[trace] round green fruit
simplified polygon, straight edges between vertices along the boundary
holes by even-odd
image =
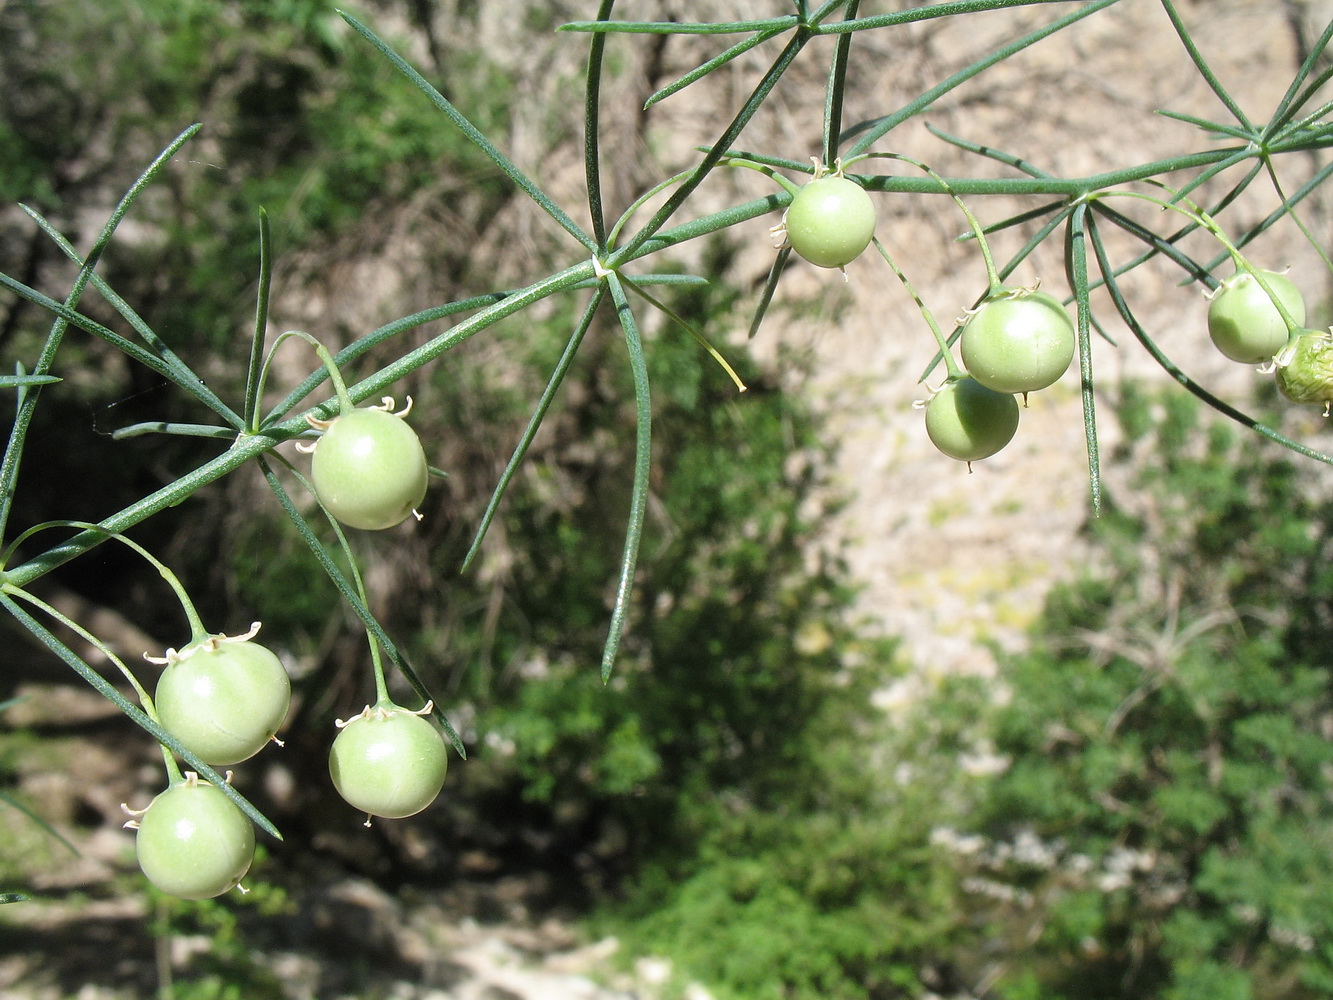
[[[251,822],[221,790],[191,775],[157,795],[138,822],[136,849],[139,865],[150,882],[165,893],[187,899],[203,899],[217,896],[238,885],[253,861],[255,838]]]
[[[1026,393],[1047,387],[1060,378],[1069,367],[1075,351],[1075,331],[1067,312],[1058,298],[1043,292],[1015,288],[988,299],[967,319],[960,336],[960,350],[966,370],[981,385],[1000,393]]]
[[[207,764],[218,766],[240,762],[256,754],[275,735],[287,716],[291,689],[288,674],[277,656],[258,643],[214,637],[171,657],[158,682],[154,700],[161,724]]]
[[[1287,325],[1265,290],[1249,272],[1241,271],[1225,281],[1212,297],[1208,307],[1207,322],[1210,338],[1219,351],[1231,360],[1252,365],[1267,363],[1287,344],[1289,332]],[[1305,303],[1298,287],[1283,274],[1266,270],[1259,273],[1298,325],[1303,325],[1306,317]]]
[[[320,502],[338,521],[351,527],[374,530],[388,528],[403,522],[424,499],[428,480],[428,464],[418,436],[400,416],[379,407],[357,408],[334,419],[320,437],[314,449],[311,478]]]
[[[829,175],[808,182],[799,190],[787,208],[784,218],[787,239],[794,251],[810,263],[827,268],[840,268],[857,258],[868,246],[875,231],[876,215],[873,201],[863,188],[843,176]]]
[[[329,759],[330,776],[339,794],[353,807],[372,816],[403,818],[420,812],[433,802],[442,788],[448,766],[447,751],[439,731],[422,716],[396,706],[370,707],[343,725],[332,746]]]
[[[990,457],[1005,447],[1014,436],[1019,422],[1019,407],[1014,395],[988,389],[971,377],[965,377],[945,384],[930,400],[926,407],[926,429],[931,441],[943,454],[960,461],[971,462]]]

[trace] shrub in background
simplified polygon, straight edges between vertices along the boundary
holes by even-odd
[[[1016,998],[1160,997],[1166,1000],[1282,1000],[1326,996],[1333,985],[1333,883],[1328,862],[1333,846],[1333,803],[1327,791],[1333,756],[1329,719],[1333,719],[1333,500],[1328,479],[1202,415],[1200,406],[1183,397],[1156,399],[1130,390],[1121,418],[1142,464],[1089,529],[1102,565],[1052,593],[1029,652],[1006,659],[1002,676],[1013,698],[998,715],[997,746],[1012,763],[995,785],[974,829],[990,840],[977,855],[974,887],[997,903],[1008,938],[993,995]]]

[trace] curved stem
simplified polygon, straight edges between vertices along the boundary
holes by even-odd
[[[256,399],[262,396],[269,368],[279,346],[288,338],[298,338],[310,345],[319,357],[330,378],[334,388],[340,415],[350,412],[355,408],[340,370],[331,354],[320,341],[305,331],[291,330],[283,333],[275,341],[264,363],[257,380]]]
[[[1296,212],[1294,204],[1288,199],[1272,161],[1270,157],[1266,156],[1262,160],[1275,191],[1281,201],[1287,215],[1291,218],[1330,273],[1333,273],[1333,260]]]
[[[210,634],[204,627],[196,608],[178,577],[163,563],[144,547],[121,533],[94,523],[76,520],[53,520],[30,527],[14,539],[0,554],[0,570],[6,564],[10,556],[22,542],[42,531],[57,528],[77,528],[83,531],[104,534],[108,539],[120,542],[138,553],[153,566],[172,589],[183,609],[191,630],[191,643],[197,643],[209,638]],[[8,574],[0,573],[0,579],[7,580]]]
[[[604,647],[601,671],[603,683],[609,680],[626,622],[646,511],[651,463],[651,404],[648,374],[638,327],[618,274],[613,271],[606,275],[606,282],[625,336],[635,391],[636,415],[634,476],[625,545],[607,639]]]
[[[872,241],[878,251],[893,270],[915,302],[933,334],[946,367],[947,381],[953,382],[962,378],[967,374],[953,357],[947,341],[930,311],[918,294],[914,287],[877,237],[872,237]]]
[[[696,171],[698,167],[692,167],[662,181],[650,188],[637,198],[622,214],[613,226],[607,238],[607,245],[613,247],[622,229],[637,211],[648,201],[662,191],[684,180]]]
[[[159,743],[159,748],[162,755],[167,776],[168,788],[182,783],[186,780],[172,752],[164,745]]]
[[[867,158],[884,158],[902,161],[918,168],[938,182],[945,193],[951,197],[964,215],[979,246],[987,272],[988,288],[987,297],[1001,293],[1004,289],[991,253],[984,229],[966,204],[945,179],[925,163],[908,156],[896,153],[867,153]]]
[[[432,696],[420,678],[367,607],[363,598],[364,588],[349,581],[327,550],[327,546],[314,532],[277,476],[267,458],[261,456],[259,463],[262,473],[283,509],[317,561],[332,583],[385,653],[423,700],[433,702]],[[432,704],[432,713],[462,758],[467,758],[466,747],[438,704]],[[308,491],[311,486],[290,463],[275,453],[272,457],[283,463]],[[346,542],[339,526],[333,525],[335,532]]]
[[[281,841],[282,834],[258,809],[236,791],[218,772],[185,746],[140,707],[127,700],[121,692],[98,673],[40,622],[29,614],[11,597],[16,588],[10,583],[0,587],[0,608],[8,613],[44,646],[78,673],[88,684],[161,744],[182,759],[202,777],[216,785],[262,829]]]
[[[1080,364],[1081,399],[1083,410],[1085,439],[1088,460],[1090,499],[1093,516],[1100,516],[1101,504],[1100,454],[1096,418],[1093,363],[1091,345],[1091,314],[1086,239],[1085,234],[1092,221],[1085,201],[1074,208],[1066,232],[1065,260],[1067,279],[1074,292],[1077,305],[1077,323],[1076,330]]]
[[[332,529],[344,554],[355,593],[362,606],[369,612],[367,592],[353,549],[341,525],[325,507],[308,479],[289,461],[283,456],[275,453],[273,457],[283,464],[315,500],[321,512]],[[376,694],[376,704],[386,704],[391,703],[379,646],[374,633],[367,627],[366,634],[370,649]]]
[[[119,656],[112,651],[107,644],[79,623],[65,615],[53,606],[21,588],[0,584],[5,593],[22,600],[37,608],[54,620],[78,635],[104,655],[118,670],[134,690],[139,699],[145,713],[155,721],[159,721],[152,699],[138,679]]]
[[[631,290],[687,331],[695,340],[726,373],[740,392],[747,392],[747,387],[733,368],[722,355],[704,336],[696,327],[677,312],[639,286],[627,276],[621,275],[622,282]]]

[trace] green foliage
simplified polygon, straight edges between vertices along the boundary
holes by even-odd
[[[727,353],[750,390],[741,396],[694,342],[669,323],[646,341],[651,376],[666,389],[656,396],[652,501],[622,661],[607,685],[594,669],[605,638],[606,582],[621,554],[603,528],[629,489],[629,471],[614,429],[632,402],[629,380],[608,378],[600,341],[566,378],[566,399],[548,440],[506,497],[478,571],[451,584],[456,615],[438,632],[420,632],[412,649],[433,688],[452,683],[475,729],[476,753],[450,776],[446,821],[465,824],[446,835],[515,851],[521,843],[543,845],[532,861],[560,874],[561,891],[577,899],[592,890],[599,928],[628,942],[627,953],[663,953],[722,997],[846,997],[902,995],[945,943],[965,936],[948,901],[956,886],[945,855],[930,841],[931,824],[951,807],[940,798],[959,781],[954,764],[965,712],[948,725],[924,717],[890,726],[869,695],[910,668],[895,658],[893,641],[865,637],[840,555],[822,533],[838,501],[823,479],[828,457],[815,420],[798,394],[778,387],[738,350]],[[484,372],[451,373],[452,389],[501,426],[523,416],[510,386],[489,384]],[[707,329],[726,326],[731,302],[710,292],[671,296],[672,308]],[[530,365],[539,373],[561,326],[524,329]],[[435,551],[440,577],[457,564],[457,548]],[[975,704],[980,693],[961,684],[949,690],[956,704]],[[601,428],[597,453],[581,447],[586,427]],[[896,768],[913,770],[901,783],[886,778]],[[433,398],[447,408],[449,388],[441,384]],[[783,359],[788,379],[798,379],[794,360]]]
[[[630,942],[632,952],[669,955],[677,970],[678,985],[694,979],[725,1000],[893,997],[921,995],[927,983],[936,987],[951,974],[942,963],[950,951],[974,949],[978,941],[968,920],[960,919],[958,874],[947,852],[931,839],[934,825],[954,821],[966,786],[956,768],[957,737],[923,714],[890,726],[867,716],[865,692],[847,690],[827,699],[818,719],[805,728],[806,757],[777,776],[786,785],[763,802],[711,801],[711,791],[684,813],[707,821],[691,828],[696,850],[657,858],[629,882],[622,902],[603,911],[599,925]],[[958,708],[977,704],[975,689],[959,683],[936,694]]]
[[[809,733],[822,714],[858,704],[880,666],[849,672],[842,662],[855,631],[845,618],[851,597],[839,559],[811,551],[830,506],[820,492],[821,451],[812,419],[796,397],[771,385],[743,358],[733,360],[752,388],[740,398],[705,354],[677,329],[667,329],[648,346],[651,369],[674,390],[659,397],[654,416],[660,444],[653,463],[654,502],[646,533],[623,675],[605,686],[588,664],[597,660],[604,637],[605,585],[621,554],[602,531],[609,510],[619,509],[629,484],[622,454],[612,447],[595,458],[566,450],[578,440],[559,439],[537,460],[525,484],[513,488],[502,512],[508,582],[497,618],[452,633],[440,655],[472,663],[488,646],[494,662],[513,665],[497,676],[482,668],[464,673],[461,691],[478,703],[480,728],[513,751],[525,799],[550,803],[554,812],[609,810],[632,832],[632,841],[689,843],[698,831],[679,817],[686,804],[736,797],[765,803],[811,749]],[[561,416],[566,426],[614,426],[632,387],[607,381],[597,365],[570,373],[571,396],[584,401]],[[722,304],[700,302],[682,309],[717,318]],[[440,552],[441,572],[456,553]]]
[[[256,942],[247,936],[244,923],[249,916],[272,918],[292,910],[286,891],[268,883],[246,881],[248,892],[201,900],[180,900],[149,887],[146,894],[152,905],[149,931],[164,947],[177,936],[206,936],[209,948],[195,955],[181,971],[169,972],[171,979],[160,984],[161,995],[176,1000],[282,1000],[286,995],[279,980],[255,949]],[[257,860],[262,860],[262,847]]]
[[[59,219],[62,207],[77,208],[123,178],[127,158],[193,120],[205,121],[211,149],[180,165],[169,181],[170,198],[148,200],[138,211],[149,238],[113,247],[105,267],[112,286],[127,292],[150,273],[170,295],[155,294],[154,323],[180,351],[184,341],[227,354],[254,314],[251,297],[237,294],[249,281],[257,259],[256,206],[268,207],[286,253],[328,242],[369,214],[428,192],[488,202],[492,211],[503,197],[484,158],[455,132],[441,129],[435,111],[369,47],[352,44],[331,0],[293,0],[223,4],[208,0],[100,0],[44,5],[13,5],[0,16],[1,61],[8,80],[0,105],[0,197],[26,202]],[[486,60],[470,52],[447,66],[449,84],[485,124],[502,119],[509,85]],[[76,157],[90,161],[76,191],[67,176]],[[51,66],[64,53],[59,73]]]
[[[1052,594],[1030,652],[1006,660],[1004,678],[1014,696],[998,718],[997,745],[1012,761],[980,816],[980,828],[1000,846],[1026,839],[1044,846],[1037,854],[993,848],[985,874],[1026,893],[1028,908],[1002,912],[1001,922],[1030,927],[1032,946],[1014,954],[997,996],[1027,996],[1021,983],[1031,976],[1064,996],[1097,995],[1111,981],[1121,997],[1306,999],[1324,995],[1333,970],[1324,942],[1333,937],[1333,886],[1327,861],[1333,848],[1333,809],[1326,791],[1333,755],[1326,723],[1333,705],[1327,635],[1333,619],[1333,502],[1322,479],[1199,415],[1199,407],[1177,399],[1157,402],[1130,391],[1123,421],[1143,459],[1139,472],[1089,530],[1105,565]]]
[[[501,146],[510,82],[485,54],[453,54],[424,73],[373,28],[322,0],[117,0],[0,7],[0,51],[13,69],[4,92],[5,192],[46,203],[21,278],[4,273],[13,363],[75,389],[22,389],[0,472],[0,534],[93,504],[101,526],[23,553],[0,573],[0,601],[11,617],[161,742],[195,759],[17,602],[49,612],[25,587],[150,518],[195,560],[254,577],[221,583],[291,630],[315,636],[342,625],[317,598],[286,599],[316,574],[261,566],[302,544],[370,633],[378,689],[382,651],[422,699],[433,697],[378,619],[389,620],[435,690],[469,713],[477,753],[456,798],[518,841],[538,826],[546,862],[627,887],[604,895],[604,920],[736,997],[889,997],[959,986],[978,932],[958,915],[956,873],[940,825],[962,826],[973,791],[955,771],[983,693],[963,684],[940,693],[942,711],[885,724],[869,695],[893,676],[892,643],[859,638],[839,554],[816,547],[828,509],[816,427],[801,406],[742,357],[736,364],[752,391],[738,400],[685,333],[646,326],[639,283],[683,285],[681,313],[702,329],[728,312],[729,294],[690,292],[705,279],[646,259],[783,209],[796,186],[703,215],[691,196],[723,164],[806,176],[793,151],[734,148],[783,75],[829,34],[822,162],[853,167],[893,130],[1005,59],[1112,5],[1106,0],[1064,8],[930,88],[847,129],[842,114],[852,54],[902,43],[898,28],[944,14],[978,16],[1021,0],[971,0],[867,16],[850,0],[738,24],[583,22],[563,27],[588,36],[581,197],[564,207]],[[1109,572],[1056,593],[1035,651],[1010,664],[1013,704],[1000,713],[996,740],[1013,764],[976,820],[994,845],[977,863],[1006,956],[993,989],[1014,998],[1101,995],[1112,981],[1128,996],[1304,998],[1330,983],[1327,768],[1328,507],[1304,501],[1303,473],[1197,422],[1192,410],[1172,401],[1151,418],[1126,417],[1167,452],[1161,470],[1100,522]],[[418,378],[434,389],[475,377],[491,398],[439,391],[436,437],[454,433],[463,475],[493,472],[505,426],[533,417],[493,495],[505,536],[483,558],[488,576],[451,585],[464,545],[452,526],[415,543],[418,597],[378,615],[352,563],[402,555],[412,543],[331,547],[273,473],[277,450],[329,415],[318,369],[272,410],[260,390],[272,258],[250,219],[259,204],[272,212],[284,251],[331,251],[345,237],[370,257],[393,230],[364,222],[408,199],[468,220],[421,270],[458,277],[473,297],[448,300],[370,331],[333,329],[358,404]],[[1055,177],[1033,155],[936,135],[1026,175],[996,177],[992,162],[944,187],[959,196],[1042,199],[985,231],[1041,224],[1008,262],[986,261],[992,287],[1059,229],[1077,310],[1094,502],[1099,478],[1089,348],[1095,286],[1177,381],[1227,415],[1311,458],[1333,462],[1214,399],[1163,356],[1120,291],[1119,277],[1159,254],[1206,287],[1225,258],[1196,262],[1181,246],[1201,230],[1231,254],[1292,213],[1327,173],[1287,198],[1273,164],[1333,147],[1313,73],[1333,29],[1315,42],[1269,122],[1253,123],[1217,80],[1170,1],[1162,0],[1185,54],[1230,116],[1224,123],[1177,116],[1200,130],[1196,148],[1149,164],[1100,165],[1088,177]],[[653,187],[626,164],[616,185],[601,182],[605,133],[642,121],[603,121],[603,66],[628,65],[622,44],[687,30],[712,44],[744,38],[648,97],[663,101],[764,42],[774,58],[687,169]],[[174,385],[149,428],[188,439],[169,448],[107,449],[96,470],[122,465],[142,478],[112,484],[93,474],[63,408],[151,394]],[[207,544],[227,531],[171,511],[256,460],[291,524],[271,543],[262,514],[236,536],[265,550],[249,557]],[[519,288],[497,288],[495,261],[472,263],[473,237],[521,194],[564,241]],[[459,346],[521,313],[522,335],[542,342],[545,379],[530,379],[525,344],[506,356],[507,370],[475,376]],[[1190,193],[1225,210],[1258,178],[1272,182],[1282,209],[1231,242]],[[1160,232],[1110,206],[1164,177],[1185,185],[1165,207],[1186,220]],[[855,177],[868,196],[940,196],[941,179],[882,172]],[[11,519],[21,463],[46,432],[65,443],[38,469],[36,500]],[[239,940],[222,907],[192,911],[227,953]],[[91,249],[73,226],[126,190]],[[274,988],[262,975],[241,988],[205,977],[198,996],[259,995]],[[506,378],[545,385],[534,408],[496,389]],[[1120,227],[1139,256],[1113,260],[1098,226]],[[308,682],[310,717],[326,713],[323,664]],[[619,221],[607,215],[611,188],[641,199]],[[259,309],[236,288],[260,260]],[[141,227],[133,240],[110,239],[133,204]],[[178,137],[136,178],[144,147],[161,148],[161,131]],[[82,477],[96,484],[69,501],[53,485]],[[86,150],[105,151],[81,177],[70,168]],[[128,388],[98,376],[102,368],[130,371]],[[477,509],[478,492],[461,490],[455,510]],[[365,688],[346,674],[329,699]]]
[[[49,855],[56,842],[70,853],[64,857],[79,854],[78,849],[42,817],[39,804],[29,803],[11,793],[11,787],[19,776],[20,762],[51,752],[50,747],[44,747],[36,736],[28,730],[20,729],[0,733],[0,815],[5,816],[8,833],[6,851],[0,857],[0,886],[21,880],[28,875],[36,859]],[[0,903],[19,902],[29,898],[25,893],[0,893]],[[0,714],[14,706],[21,699],[11,699],[0,703]]]

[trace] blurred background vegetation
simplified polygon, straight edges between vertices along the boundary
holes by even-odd
[[[623,954],[660,954],[718,998],[1087,997],[1298,1000],[1333,993],[1333,713],[1329,680],[1333,577],[1329,479],[1215,423],[1186,398],[1125,387],[1116,406],[1125,437],[1105,515],[1086,529],[1097,556],[1079,578],[1054,589],[1023,653],[998,651],[999,679],[962,678],[906,661],[891,637],[855,614],[855,585],[827,528],[842,499],[827,478],[832,445],[800,390],[802,357],[783,356],[781,376],[735,349],[727,353],[751,389],[743,398],[689,338],[666,326],[650,331],[649,360],[657,389],[652,501],[631,628],[610,686],[596,676],[629,491],[633,396],[614,328],[595,328],[471,572],[457,572],[481,512],[573,319],[572,304],[455,351],[404,386],[432,462],[450,473],[431,490],[420,527],[359,540],[375,610],[443,701],[469,748],[436,808],[410,820],[363,828],[329,792],[324,761],[334,719],[357,711],[371,690],[363,637],[253,471],[244,471],[133,532],[180,573],[211,628],[240,631],[256,617],[297,678],[286,749],[246,763],[237,780],[286,834],[254,872],[254,895],[185,905],[146,894],[115,807],[153,794],[161,767],[129,724],[71,700],[79,682],[10,635],[0,699],[22,698],[0,715],[0,889],[34,897],[0,909],[0,973],[15,996],[142,991],[145,981],[177,996],[295,996],[262,959],[267,950],[330,947],[320,908],[339,881],[363,878],[407,905],[458,885],[521,886],[510,903],[466,914],[485,921],[556,914],[623,941]],[[192,120],[206,127],[137,208],[106,256],[102,274],[226,399],[239,397],[254,303],[259,205],[272,215],[277,246],[274,327],[305,327],[332,346],[373,324],[501,283],[550,261],[553,247],[490,167],[319,0],[16,0],[0,10],[0,268],[58,297],[72,270],[13,203],[29,203],[84,247],[114,200],[158,149]],[[209,456],[219,445],[193,438],[108,436],[136,420],[195,419],[157,378],[95,341],[43,400],[16,506],[16,523],[105,516]],[[356,4],[482,126],[539,161],[573,148],[580,63],[548,28],[583,12],[577,4],[516,4],[534,42],[522,55],[542,71],[515,79],[511,54],[487,56],[487,4],[381,0]],[[103,623],[129,660],[181,641],[184,625],[158,580],[132,555],[107,545],[50,575],[46,595]],[[672,295],[674,308],[703,327],[744,324],[747,305],[722,284]],[[0,338],[10,359],[30,357],[50,319],[17,299],[0,298]],[[164,977],[161,943],[193,936],[210,944]],[[923,672],[932,682],[906,707],[878,696]],[[348,995],[379,996],[381,968],[367,958]],[[735,248],[719,237],[704,249],[705,271],[724,274]],[[652,66],[621,66],[628,103],[651,84]],[[92,962],[86,949],[111,933],[125,961]],[[610,184],[634,191],[637,165],[625,158]],[[79,863],[22,808],[79,845]],[[293,381],[312,365],[303,355],[277,374]],[[114,313],[88,298],[86,310],[114,327]]]

